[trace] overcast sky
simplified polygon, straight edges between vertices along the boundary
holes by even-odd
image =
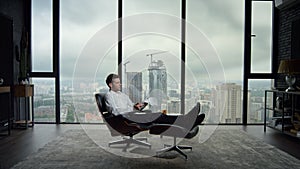
[[[244,0],[187,0],[187,35],[186,44],[187,48],[186,63],[186,71],[188,80],[200,81],[209,79],[213,80],[242,81],[243,73],[244,17]],[[109,72],[116,72],[117,46],[117,0],[61,0],[60,8],[60,51],[61,79],[83,76],[103,79]],[[165,64],[169,75],[173,80],[178,82],[180,78],[180,72],[178,68],[181,63],[180,48],[180,33],[181,29],[180,25],[181,7],[180,0],[123,0],[123,57],[124,62],[129,61],[126,67],[127,71],[139,71],[146,72],[151,59],[146,54],[162,51],[168,52],[152,56],[156,60],[162,60]],[[52,40],[51,5],[50,0],[33,0],[33,71],[51,71]],[[253,26],[252,33],[257,36],[253,39],[252,51],[254,67],[252,67],[253,72],[270,72],[270,32],[272,11],[270,2],[254,2],[253,7]]]

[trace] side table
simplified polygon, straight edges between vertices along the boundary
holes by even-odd
[[[27,128],[29,127],[28,123],[29,125],[30,123],[32,128],[34,125],[34,105],[33,107],[34,101],[34,85],[32,84],[18,84],[20,85],[15,85],[14,90],[14,96],[17,97],[24,97],[25,103],[25,119],[23,120],[19,119],[15,121],[15,124],[20,126],[21,125],[25,124],[25,128]],[[28,100],[30,96],[31,100],[31,105],[30,103],[31,109],[31,118],[30,120],[29,107],[27,106],[28,104]]]

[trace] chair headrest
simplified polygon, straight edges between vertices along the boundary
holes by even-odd
[[[103,112],[107,112],[107,109],[105,101],[105,93],[98,93],[96,94],[95,95],[95,96],[97,104],[99,110],[103,115]]]

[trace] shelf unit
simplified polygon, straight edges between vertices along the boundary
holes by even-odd
[[[265,98],[264,125],[264,132],[266,132],[266,128],[267,126],[274,129],[278,130],[286,134],[292,135],[293,136],[300,137],[300,109],[296,106],[300,106],[299,102],[300,100],[300,92],[296,91],[288,91],[290,92],[275,90],[265,90]],[[277,96],[281,98],[280,104],[276,104],[276,100]],[[270,112],[272,113],[272,117],[267,117],[267,116]],[[272,93],[272,97],[268,97],[270,93],[271,95]],[[267,99],[270,98],[272,99]]]

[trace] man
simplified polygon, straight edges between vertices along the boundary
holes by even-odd
[[[185,127],[190,127],[192,128],[200,124],[204,120],[205,114],[198,114],[200,110],[200,105],[199,103],[189,112],[185,115],[166,115],[160,112],[139,113],[139,109],[143,106],[143,103],[138,103],[134,104],[127,95],[121,92],[121,84],[119,76],[116,74],[109,74],[106,79],[106,83],[109,87],[109,91],[106,95],[106,102],[107,110],[115,115],[121,114],[124,118],[126,120],[130,122],[143,123],[149,125],[154,124],[152,123],[159,124],[176,124]]]

